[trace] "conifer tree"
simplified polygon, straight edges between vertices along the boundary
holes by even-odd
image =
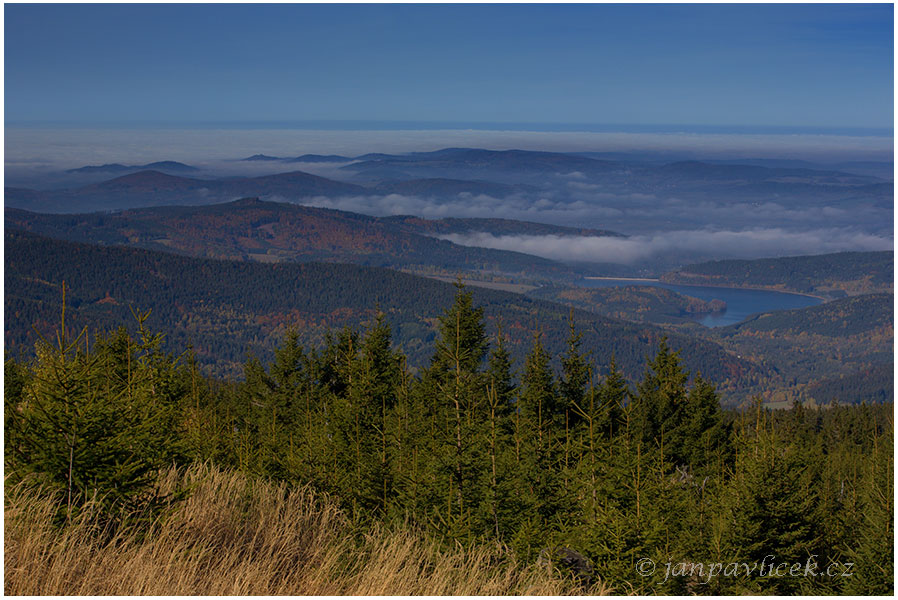
[[[656,450],[678,455],[680,447],[670,444],[671,433],[679,427],[685,415],[685,406],[687,397],[686,384],[688,373],[683,370],[678,352],[671,351],[665,337],[660,341],[657,356],[648,365],[642,381],[637,386],[637,393],[633,401],[633,421],[647,447],[651,452]]]
[[[497,539],[502,539],[514,526],[520,516],[519,505],[514,482],[515,458],[512,439],[514,424],[513,416],[517,406],[515,395],[516,391],[511,368],[511,358],[505,347],[501,325],[500,326],[488,362],[486,395],[488,400],[488,412],[487,420],[489,427],[488,453],[489,457],[489,493],[482,511],[492,523],[492,532]]]
[[[611,480],[612,466],[618,455],[626,449],[615,447],[623,445],[613,437],[617,432],[628,393],[626,384],[617,369],[612,355],[608,374],[599,386],[589,383],[586,395],[579,404],[574,404],[574,409],[582,423],[578,437],[578,464],[576,476],[580,491],[585,514],[590,516],[590,520],[595,521],[598,510],[599,503],[606,500],[611,491],[608,486],[617,484]],[[619,472],[612,475],[619,476]]]
[[[778,563],[804,563],[813,555],[819,555],[821,526],[818,520],[817,499],[812,490],[815,476],[807,457],[800,449],[779,438],[776,432],[757,418],[759,426],[751,437],[742,437],[742,443],[748,445],[748,451],[740,453],[729,503],[730,525],[728,535],[732,550],[732,560],[762,563],[765,558],[772,555]],[[784,594],[797,593],[802,582],[798,577],[745,577],[744,584],[756,592]]]
[[[355,483],[354,492],[365,508],[384,511],[394,494],[395,483],[390,468],[393,457],[395,433],[391,417],[396,406],[401,377],[399,357],[393,353],[391,332],[383,313],[379,312],[375,321],[365,334],[358,364],[357,384],[353,388],[352,398],[357,399],[352,404],[353,417],[357,427],[357,468],[361,476]]]
[[[610,361],[607,375],[603,379],[598,391],[599,403],[599,411],[596,425],[605,436],[610,439],[618,433],[623,417],[623,410],[628,401],[630,394],[627,384],[621,372],[617,368],[615,358],[612,354]]]
[[[221,388],[221,383],[213,381],[201,375],[193,348],[189,346],[186,355],[186,364],[181,374],[186,392],[187,400],[183,408],[183,424],[185,452],[190,459],[202,462],[210,460],[222,464],[233,464],[234,434],[234,426],[230,416],[231,403],[227,401],[223,392],[214,388]]]
[[[330,331],[326,337],[325,346],[320,359],[320,383],[336,396],[344,396],[351,382],[350,366],[354,359],[359,346],[358,333],[346,325],[339,333],[335,339]]]
[[[512,369],[512,363],[510,354],[505,347],[505,343],[501,323],[496,336],[495,343],[488,358],[487,379],[488,384],[494,390],[497,414],[508,417],[512,414],[514,408],[513,403],[515,399],[516,386],[514,382],[514,375]]]
[[[423,426],[420,430],[425,440],[420,447],[427,467],[419,480],[420,499],[427,498],[432,521],[440,531],[453,538],[470,540],[475,533],[491,529],[493,525],[480,508],[488,494],[488,411],[487,380],[481,368],[488,346],[481,307],[474,308],[471,294],[458,282],[455,300],[439,320],[439,336],[430,366],[424,373],[416,393]]]
[[[574,406],[582,406],[586,390],[587,381],[589,377],[589,368],[586,361],[580,351],[582,335],[576,331],[573,319],[573,309],[569,315],[569,333],[566,352],[561,361],[562,365],[562,375],[559,382],[560,397],[565,415],[565,424],[567,428],[574,429],[580,422],[578,412],[573,409]]]
[[[730,442],[730,429],[724,421],[718,397],[712,385],[707,382],[698,375],[692,387],[689,391],[680,424],[671,430],[668,437],[670,441],[668,445],[671,461],[681,465],[688,465],[696,474],[714,466],[730,465],[732,453]]]
[[[7,472],[11,472],[22,451],[18,446],[21,442],[23,421],[20,414],[24,409],[24,398],[26,385],[28,380],[25,366],[8,356],[4,365],[4,425],[5,437],[4,462]]]
[[[540,341],[538,332],[534,337],[533,346],[526,359],[520,394],[520,408],[524,434],[522,445],[520,467],[523,471],[521,475],[525,486],[523,492],[542,524],[552,521],[570,508],[568,492],[563,484],[564,437],[563,410],[549,363],[549,356]]]
[[[45,341],[38,342],[35,361],[24,377],[23,393],[13,411],[17,426],[8,429],[7,473],[13,482],[29,477],[63,493],[65,500],[63,516],[71,518],[87,500],[96,498],[109,514],[122,516],[137,508],[153,506],[157,499],[149,494],[156,473],[177,457],[172,454],[176,438],[174,412],[181,399],[161,376],[171,359],[159,355],[160,337],[150,335],[142,326],[148,314],[136,314],[141,338],[137,343],[127,337],[124,344],[106,343],[102,340],[93,348],[89,348],[86,328],[74,337],[68,335],[65,323],[65,294],[63,290],[63,313],[55,344]],[[117,371],[109,366],[113,364],[125,367]]]
[[[267,371],[258,360],[250,360],[245,367],[245,382],[241,389],[242,403],[247,411],[245,426],[257,442],[245,447],[243,462],[250,464],[260,473],[281,478],[296,477],[311,478],[315,469],[313,452],[297,447],[297,442],[304,443],[310,440],[299,431],[317,409],[310,394],[309,368],[310,360],[300,343],[297,331],[290,328],[281,344],[275,351],[274,359]]]
[[[894,443],[891,428],[893,423],[889,422],[890,431],[884,435],[874,435],[873,449],[868,458],[865,476],[860,495],[861,519],[856,532],[856,541],[847,553],[843,563],[851,562],[852,566],[843,565],[842,573],[851,572],[850,576],[844,578],[843,593],[855,595],[894,595]]]

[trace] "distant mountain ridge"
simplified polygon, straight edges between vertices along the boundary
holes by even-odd
[[[375,196],[395,194],[431,198],[442,201],[467,196],[493,198],[521,197],[527,204],[543,200],[560,205],[602,205],[603,198],[677,198],[683,196],[717,202],[722,196],[743,202],[777,202],[787,196],[792,207],[863,208],[884,213],[892,210],[893,182],[875,177],[831,169],[817,170],[790,163],[744,164],[702,162],[695,160],[659,163],[642,161],[604,160],[579,153],[465,148],[446,148],[436,151],[401,154],[370,153],[354,157],[332,154],[304,154],[293,158],[257,154],[241,160],[252,162],[269,162],[274,165],[339,164],[340,181],[297,170],[257,177],[241,175],[215,179],[186,177],[197,168],[170,161],[136,167],[114,164],[72,170],[69,175],[80,176],[79,186],[85,178],[102,173],[126,176],[151,171],[185,178],[179,182],[143,175],[144,185],[132,185],[136,180],[110,181],[52,191],[26,190],[20,186],[6,188],[5,195],[8,206],[44,212],[80,212],[178,204],[193,205],[220,202],[248,196],[287,200],[312,197]]]
[[[240,160],[245,162],[262,161],[269,161],[273,162],[277,161],[289,163],[320,163],[335,162],[339,163],[352,161],[352,158],[339,155],[329,155],[307,154],[291,158],[289,157],[279,157],[261,154],[257,154]]]
[[[869,169],[862,172],[843,172],[830,167],[819,170],[781,166],[697,161],[650,161],[628,160],[622,155],[611,155],[617,160],[607,160],[585,153],[542,152],[518,150],[487,150],[467,148],[448,148],[442,150],[401,155],[375,154],[361,156],[340,169],[352,174],[352,180],[365,184],[387,180],[397,181],[433,178],[479,179],[508,184],[527,184],[557,190],[572,182],[591,185],[590,189],[615,194],[644,194],[668,197],[686,194],[698,198],[719,199],[722,194],[739,200],[762,201],[787,196],[809,205],[854,203],[867,200],[876,209],[891,208],[893,183],[871,175]]]
[[[315,197],[337,198],[351,196],[373,196],[395,194],[436,198],[450,198],[463,194],[488,196],[501,198],[515,194],[535,192],[535,188],[525,185],[511,185],[491,182],[439,178],[403,181],[383,182],[367,187],[326,178],[301,171],[295,171],[252,177],[239,176],[216,179],[203,179],[183,177],[156,170],[143,170],[73,189],[44,191],[10,187],[5,188],[5,201],[8,206],[39,212],[84,212],[170,205],[198,205],[218,203],[244,197],[260,196],[266,198],[288,200]]]
[[[94,173],[123,173],[146,170],[166,171],[170,172],[183,173],[197,172],[201,169],[176,161],[161,161],[142,165],[134,165],[130,166],[124,165],[118,163],[106,164],[98,166],[86,166],[79,168],[66,170],[66,173],[79,173],[83,174]]]
[[[574,173],[605,174],[612,171],[626,169],[623,164],[561,153],[515,150],[489,150],[466,148],[448,148],[431,152],[420,152],[403,155],[374,154],[357,157],[355,161],[341,168],[362,176],[381,177],[386,174],[407,179],[444,177],[465,179],[476,178],[478,174],[489,173],[493,176],[502,174],[504,183],[509,173],[532,176],[549,173]]]
[[[179,204],[192,205],[209,204],[247,196],[281,196],[287,198],[296,198],[320,196],[331,197],[368,194],[370,190],[361,186],[337,181],[299,171],[254,177],[238,177],[222,179],[199,179],[176,176],[153,170],[145,170],[72,190],[40,191],[6,188],[5,193],[7,206],[45,212],[70,212],[73,207],[78,212]]]

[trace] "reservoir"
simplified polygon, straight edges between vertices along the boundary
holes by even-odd
[[[717,327],[735,324],[755,313],[802,308],[821,304],[822,300],[809,296],[774,291],[717,287],[674,285],[651,279],[594,279],[588,278],[578,283],[584,287],[606,287],[641,286],[663,287],[677,293],[707,301],[718,299],[726,302],[727,308],[724,312],[694,315],[696,321],[708,327]]]

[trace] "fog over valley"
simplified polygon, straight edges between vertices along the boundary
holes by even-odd
[[[446,235],[441,237],[457,244],[516,251],[565,262],[608,263],[627,265],[655,265],[662,268],[670,268],[681,262],[700,262],[714,259],[755,258],[829,253],[848,251],[871,251],[892,250],[893,239],[839,229],[796,231],[774,228],[736,231],[684,230],[664,232],[651,235],[638,235],[625,238],[605,237],[565,237],[556,235],[534,236],[498,236],[488,233]]]

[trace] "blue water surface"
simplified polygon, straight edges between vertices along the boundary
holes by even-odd
[[[726,302],[727,308],[724,312],[718,313],[694,315],[694,320],[708,327],[718,327],[739,323],[754,314],[779,310],[785,310],[809,307],[823,302],[818,298],[803,295],[763,290],[697,286],[673,285],[654,280],[598,279],[585,279],[579,283],[584,287],[620,287],[637,285],[667,288],[677,293],[707,301],[718,299]]]

